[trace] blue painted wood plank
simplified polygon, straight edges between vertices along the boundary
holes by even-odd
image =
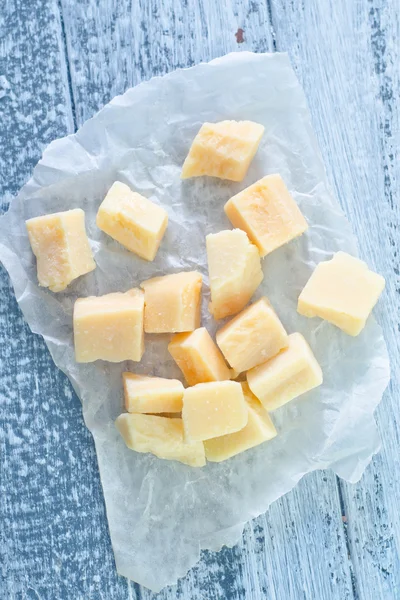
[[[155,75],[161,75],[174,69],[187,67],[240,49],[267,52],[273,50],[273,41],[268,8],[265,3],[246,0],[225,0],[218,2],[203,0],[192,2],[176,0],[123,0],[117,3],[111,0],[72,2],[61,0],[64,16],[74,98],[76,105],[77,122],[79,126],[114,97],[134,85]],[[246,27],[245,36],[237,32]]]
[[[400,93],[399,52],[400,21],[397,1],[348,2],[344,0],[324,3],[313,0],[300,7],[282,0],[273,0],[273,17],[279,49],[288,50],[305,89],[330,179],[359,239],[361,255],[387,279],[386,292],[375,313],[383,327],[392,362],[392,381],[382,403],[377,410],[377,421],[382,440],[382,449],[358,485],[340,484],[356,587],[356,595],[364,600],[400,598],[400,523],[398,505],[400,494],[399,422],[400,370],[399,336],[400,295],[399,261],[400,229],[400,171],[399,148],[400,115],[398,99]]]
[[[91,436],[82,423],[81,406],[65,376],[56,369],[42,339],[32,334],[23,320],[3,269],[0,278],[0,340],[2,351],[0,361],[1,377],[0,404],[0,489],[0,600],[68,600],[72,598],[79,600],[110,598],[129,598],[127,581],[117,576],[110,547],[108,531],[94,448]]]
[[[127,581],[116,575],[109,539],[103,499],[92,438],[83,425],[80,404],[64,375],[56,369],[42,339],[32,334],[23,320],[4,269],[0,265],[0,600],[99,600],[103,598],[136,598],[134,585],[130,590]],[[73,122],[59,9],[56,0],[4,0],[0,10],[0,198],[4,210],[10,198],[28,178],[44,147],[53,139],[73,132]]]
[[[71,108],[64,75],[66,67],[65,57],[61,46],[59,13],[56,0],[34,0],[27,2],[20,0],[3,0],[0,12],[0,109],[1,115],[0,138],[0,198],[6,193],[14,195],[28,178],[33,168],[40,157],[42,149],[56,137],[61,137],[72,131],[72,119]]]

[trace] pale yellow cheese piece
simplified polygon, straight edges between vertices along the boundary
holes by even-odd
[[[184,388],[181,382],[175,379],[169,379],[140,375],[129,372],[123,372],[123,378],[125,405],[126,410],[131,413],[180,413],[182,408]]]
[[[298,312],[307,317],[313,317],[317,316],[328,321],[341,329],[349,335],[356,336],[362,331],[370,314],[385,286],[385,281],[383,277],[368,269],[366,263],[344,252],[337,252],[331,260],[319,263],[310,278],[300,295],[298,301]]]
[[[216,339],[218,345],[229,364],[236,372],[240,373],[266,361],[288,345],[288,336],[283,326],[267,298],[263,297],[242,311],[217,332]]]
[[[307,223],[296,203],[290,194],[283,180],[279,174],[273,174],[263,178],[231,198],[225,205],[224,210],[234,227],[238,227],[246,232],[250,240],[258,247],[260,254],[264,256],[304,233],[308,227]]]
[[[231,373],[220,351],[214,342],[206,329],[203,327],[192,332],[176,334],[168,346],[168,350],[181,370],[188,384],[193,385],[204,382],[228,380],[231,378]]]
[[[185,389],[182,414],[186,441],[201,441],[241,430],[247,424],[248,412],[243,393],[240,383],[231,381],[201,383]]]
[[[113,293],[97,297],[80,298],[75,302],[73,319],[75,352],[76,361],[82,363],[92,362],[99,359],[111,362],[118,362],[126,360],[140,361],[144,351],[144,333],[143,329],[144,315],[144,293],[138,289],[133,289],[125,293]]]
[[[193,467],[201,467],[206,465],[204,447],[202,442],[187,443],[184,439],[184,433],[182,419],[140,414],[123,413],[116,419],[115,424],[126,444],[131,449],[143,453],[151,453],[159,458],[178,461]]]
[[[79,208],[67,211],[51,214],[33,218],[26,221],[27,230],[32,250],[37,260],[37,273],[40,286],[47,287],[55,293],[64,290],[74,279],[95,269],[96,265],[94,261],[85,228],[85,212]]]
[[[263,279],[260,257],[257,247],[249,241],[246,233],[239,229],[222,231],[215,234],[209,234],[206,238],[206,242],[211,300],[209,307],[211,313],[215,319],[221,319],[235,314],[244,308],[251,298]]]
[[[200,273],[194,272],[184,272],[152,278],[142,283],[140,287],[145,290],[145,333],[171,333],[192,331],[200,326],[201,297],[202,277]]]
[[[276,409],[304,393],[320,385],[323,380],[322,371],[306,340],[300,333],[289,334],[289,346],[273,358],[247,372],[247,379],[250,389],[261,402],[267,410],[271,411]]]
[[[274,438],[277,434],[275,427],[268,413],[259,401],[250,390],[247,383],[243,381],[242,386],[244,396],[248,409],[248,421],[246,426],[240,431],[208,440],[204,442],[205,451],[207,460],[214,462],[220,462],[228,459],[238,454]]]
[[[250,121],[224,121],[216,123],[204,123],[195,138],[182,168],[182,179],[206,175],[234,181],[242,181],[257,150],[264,131],[264,126]]]
[[[168,214],[162,207],[130,189],[127,185],[117,181],[113,184],[99,208],[96,221],[98,227],[129,250],[151,262],[155,257],[168,223]]]

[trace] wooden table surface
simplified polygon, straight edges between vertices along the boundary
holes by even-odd
[[[400,0],[3,0],[0,9],[0,195],[3,211],[30,174],[48,142],[73,132],[114,96],[145,79],[234,51],[287,51],[304,88],[330,181],[359,239],[361,256],[387,279],[387,290],[376,311],[391,353],[393,374],[391,385],[376,413],[383,446],[358,485],[349,485],[328,472],[317,472],[304,478],[292,492],[275,503],[267,513],[247,525],[241,544],[216,554],[205,551],[199,564],[177,585],[156,595],[116,575],[92,438],[83,424],[80,404],[65,376],[55,368],[43,340],[29,331],[18,308],[5,270],[0,270],[0,600],[147,600],[151,598],[197,600],[237,599],[260,600],[396,600],[400,598],[399,337],[400,280],[399,265],[400,120],[399,116]]]

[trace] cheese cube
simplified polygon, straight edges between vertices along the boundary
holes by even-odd
[[[304,393],[320,385],[323,380],[322,371],[307,342],[300,333],[289,334],[289,346],[273,358],[247,372],[247,379],[250,389],[261,402],[267,410],[271,411],[276,409]]]
[[[271,358],[288,345],[288,336],[284,328],[269,302],[265,296],[251,305],[236,316],[217,332],[216,339],[218,345],[231,367],[237,372],[245,371]]]
[[[144,334],[143,330],[144,312],[144,296],[142,291],[138,289],[132,289],[125,293],[112,293],[97,297],[80,298],[75,302],[73,319],[75,350],[76,361],[80,363],[88,363],[100,359],[112,362],[118,362],[126,360],[140,361],[144,351]]]
[[[204,123],[195,138],[182,168],[182,179],[206,175],[234,181],[242,181],[257,150],[264,131],[264,126],[250,121],[224,121],[216,123]]]
[[[180,381],[173,379],[168,379],[156,377],[152,377],[125,372],[123,376],[125,403],[125,407],[128,412],[135,413],[178,413],[182,410],[182,406],[184,387]]]
[[[371,312],[385,286],[384,278],[370,270],[364,262],[343,252],[337,252],[331,260],[319,263],[310,278],[300,295],[298,301],[298,312],[307,317],[319,317],[326,320],[335,325],[351,336],[356,336],[362,331]]]
[[[202,327],[190,333],[181,333],[174,336],[168,347],[170,353],[181,370],[188,384],[193,385],[204,382],[228,380],[231,378],[231,373],[220,351],[214,342],[206,329]]]
[[[205,451],[207,460],[214,462],[221,462],[273,438],[278,434],[268,413],[259,401],[250,390],[247,383],[243,381],[242,387],[248,410],[248,421],[246,426],[240,431],[208,440],[204,442]]]
[[[79,208],[67,211],[51,214],[33,218],[26,221],[27,230],[32,250],[37,260],[37,275],[40,286],[47,287],[55,293],[64,290],[74,279],[95,269],[96,265],[94,261],[85,228],[85,212]]]
[[[202,277],[200,273],[194,272],[184,272],[152,278],[142,283],[140,287],[145,290],[145,333],[151,333],[185,332],[192,331],[200,326],[201,296]]]
[[[201,383],[185,389],[182,414],[186,441],[201,441],[231,433],[241,430],[246,426],[248,418],[248,412],[243,393],[240,383],[231,381]]]
[[[233,197],[227,202],[224,208],[226,214],[233,225],[245,231],[250,239],[258,248],[262,257],[266,255],[305,232],[308,226],[300,210],[288,190],[280,175],[276,174],[266,176]]]
[[[210,234],[206,237],[206,241],[211,301],[209,308],[215,319],[221,319],[235,314],[244,308],[251,298],[263,279],[263,275],[259,253],[257,247],[250,243],[246,233],[239,229],[222,231],[216,234]]]
[[[151,415],[123,413],[116,419],[115,424],[128,448],[141,453],[151,453],[161,459],[173,460],[178,461],[193,467],[201,467],[206,465],[204,447],[202,442],[187,443],[184,439],[184,433],[182,419],[178,418],[168,418]]]
[[[166,211],[160,206],[132,190],[126,185],[118,181],[113,184],[99,208],[96,221],[98,227],[129,250],[149,261],[153,261],[155,257],[168,223],[168,216]]]

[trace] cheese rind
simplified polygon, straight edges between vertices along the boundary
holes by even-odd
[[[131,190],[126,184],[116,181],[109,190],[98,211],[96,221],[98,227],[129,250],[149,261],[153,261],[155,257],[168,223],[168,214],[163,208],[141,195]]]
[[[204,123],[201,127],[193,142],[182,168],[182,179],[206,175],[234,181],[242,181],[257,150],[264,131],[264,126],[250,121],[223,121],[216,123]]]
[[[217,332],[216,339],[218,345],[227,361],[235,371],[241,373],[271,358],[288,345],[288,336],[283,326],[267,298],[263,297],[242,311]]]
[[[201,441],[238,431],[247,425],[248,412],[241,385],[232,381],[201,383],[185,389],[182,414],[186,441]]]
[[[145,376],[127,372],[123,372],[123,378],[125,405],[126,410],[131,413],[180,413],[182,409],[184,388],[182,384],[179,380]]]
[[[363,329],[370,314],[385,286],[385,281],[383,277],[368,269],[366,263],[344,252],[337,252],[331,260],[319,263],[301,293],[298,300],[298,312],[302,315],[308,317],[319,317],[326,320],[335,325],[351,336],[357,336]]]
[[[202,327],[190,333],[181,333],[174,336],[168,346],[168,350],[181,370],[188,384],[193,385],[204,382],[229,380],[231,377],[231,373],[220,351],[214,342],[206,329]]]
[[[45,215],[27,220],[26,225],[32,250],[37,260],[37,275],[40,286],[47,287],[54,292],[63,291],[74,279],[95,269],[96,265],[94,261],[85,228],[85,212],[79,208],[67,211]]]
[[[259,401],[250,390],[247,383],[243,381],[242,388],[248,409],[248,421],[246,426],[238,432],[211,439],[204,442],[205,451],[207,460],[214,462],[221,462],[258,445],[274,438],[277,434],[275,427],[268,413]]]
[[[211,298],[209,309],[215,319],[221,319],[235,314],[244,308],[251,298],[263,279],[263,275],[259,253],[257,247],[249,241],[246,233],[239,229],[221,231],[215,234],[209,234],[206,238],[206,242]]]
[[[161,459],[178,461],[193,467],[201,467],[206,465],[204,447],[202,442],[187,443],[184,439],[184,433],[182,419],[176,418],[169,418],[151,415],[123,413],[116,419],[115,424],[128,448],[141,453],[151,453]]]
[[[247,372],[247,380],[249,387],[253,393],[262,403],[267,410],[271,411],[276,409],[304,393],[320,385],[323,380],[322,371],[309,345],[300,333],[289,334],[289,346],[273,358]]]
[[[234,227],[240,228],[246,232],[250,240],[258,247],[260,254],[264,256],[304,233],[308,227],[307,223],[296,203],[290,194],[283,180],[279,174],[266,176],[233,197],[225,204],[224,211]]]
[[[145,333],[171,333],[192,331],[200,326],[201,295],[202,277],[200,273],[194,272],[184,272],[157,277],[142,282],[140,286],[145,291]]]
[[[100,359],[112,362],[120,362],[125,360],[140,361],[144,351],[144,333],[143,329],[144,315],[144,293],[138,289],[132,289],[125,293],[113,293],[97,297],[81,298],[75,301],[73,318],[75,353],[76,362],[87,363]]]

